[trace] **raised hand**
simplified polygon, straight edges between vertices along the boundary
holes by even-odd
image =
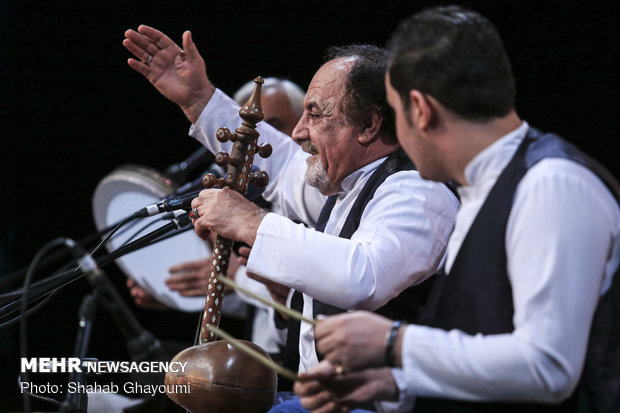
[[[141,24],[136,31],[130,29],[125,32],[125,37],[123,44],[137,59],[132,58],[128,59],[129,66],[146,77],[162,95],[177,104],[183,111],[190,122],[195,123],[216,89],[208,80],[204,61],[193,42],[190,31],[184,32],[182,38],[183,50],[167,36],[154,28]]]
[[[398,400],[398,389],[389,368],[369,369],[358,372],[337,374],[337,368],[326,359],[306,372],[299,375],[300,379],[294,385],[294,392],[300,396],[302,406],[314,413],[348,413],[352,408],[364,407],[370,402],[376,400]]]

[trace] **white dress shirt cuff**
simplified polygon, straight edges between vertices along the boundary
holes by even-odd
[[[376,403],[379,413],[399,413],[410,412],[413,408],[415,400],[415,396],[412,392],[407,382],[402,369],[396,368],[392,368],[391,372],[399,392],[399,398],[398,402],[389,402],[385,401]]]
[[[206,105],[195,124],[192,124],[189,131],[189,135],[195,138],[205,144],[204,138],[208,136],[214,136],[216,129],[215,124],[210,120],[218,120],[222,123],[224,118],[230,122],[231,115],[235,113],[239,110],[239,106],[223,92],[219,89],[216,89],[214,94]],[[233,125],[219,125],[222,126],[228,126],[229,127]],[[215,130],[205,130],[213,128]],[[239,123],[242,121],[238,118]]]

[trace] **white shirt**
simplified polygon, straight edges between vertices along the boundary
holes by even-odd
[[[529,169],[517,187],[505,237],[509,281],[512,287],[514,310],[512,334],[470,335],[458,330],[447,331],[423,326],[408,326],[403,339],[403,368],[392,370],[404,401],[417,395],[468,400],[498,400],[557,402],[569,396],[576,385],[582,370],[592,317],[600,294],[606,291],[620,259],[620,211],[614,198],[599,178],[586,168],[572,161],[557,158],[542,160]],[[464,237],[499,175],[512,158],[528,129],[525,121],[520,127],[494,143],[475,157],[466,168],[465,177],[469,185],[459,188],[462,203],[448,247],[446,268],[450,270]]]
[[[304,314],[312,318],[311,297],[342,308],[378,309],[410,285],[418,283],[435,273],[441,262],[458,207],[456,199],[444,185],[422,179],[416,171],[401,171],[390,176],[379,188],[364,210],[359,228],[350,239],[339,238],[338,235],[357,196],[374,171],[384,159],[378,160],[361,168],[343,180],[341,192],[332,211],[324,233],[293,223],[292,218],[314,225],[326,198],[317,189],[306,184],[304,180],[307,154],[288,137],[266,124],[260,123],[257,128],[260,134],[259,142],[269,142],[273,148],[272,157],[265,159],[255,158],[255,165],[268,172],[271,180],[262,196],[279,208],[286,217],[270,213],[261,222],[248,262],[248,270],[304,293]],[[232,130],[241,124],[237,105],[218,89],[189,133],[214,152],[230,149],[230,143],[222,144],[214,138],[218,127],[225,126]],[[312,327],[302,322],[300,334],[300,371],[305,371],[317,363]]]

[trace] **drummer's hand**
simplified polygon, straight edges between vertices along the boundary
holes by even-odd
[[[151,295],[143,288],[132,278],[128,278],[126,285],[129,290],[131,295],[138,306],[146,309],[161,310],[167,310],[170,308],[157,300]]]
[[[165,282],[169,289],[173,291],[178,291],[181,296],[204,296],[208,282],[211,265],[211,258],[207,258],[194,261],[187,262],[173,266],[169,270],[171,275]]]
[[[213,94],[215,89],[208,79],[204,61],[193,42],[190,31],[184,32],[182,38],[183,50],[163,33],[146,25],[140,25],[136,31],[130,29],[125,32],[125,37],[123,44],[137,59],[129,58],[128,63],[132,68],[146,77],[155,87],[164,96],[180,106],[190,122],[195,123]]]
[[[239,193],[228,188],[222,189],[209,189],[201,191],[198,197],[193,199],[191,204],[192,208],[197,208],[199,218],[194,220],[194,228],[199,237],[206,240],[209,235],[210,231],[216,232],[223,237],[237,241],[241,241],[252,246],[256,238],[256,234],[261,221],[269,213],[246,199]]]
[[[178,291],[181,296],[205,296],[211,269],[211,265],[213,257],[208,258],[179,264],[170,268],[169,271],[171,275],[166,281],[166,285],[173,291]],[[229,263],[227,274],[228,277],[234,280],[235,274],[240,265],[238,263],[234,252],[232,252],[233,256]],[[225,293],[231,292],[227,286]]]
[[[371,369],[351,373],[337,374],[337,368],[327,360],[323,360],[317,365],[313,367],[306,373],[300,373],[300,381],[295,382],[293,391],[301,397],[300,401],[303,407],[312,411],[324,413],[330,412],[339,413],[349,412],[352,408],[361,407],[366,403],[376,400],[398,400],[398,389],[389,368]]]

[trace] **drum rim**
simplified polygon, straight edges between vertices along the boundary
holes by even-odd
[[[109,195],[110,185],[117,183],[131,183],[136,184],[136,189],[142,189],[144,193],[149,194],[157,198],[164,198],[173,193],[179,187],[171,179],[165,176],[156,169],[147,166],[136,164],[125,164],[114,169],[101,180],[96,187],[92,197],[92,204],[93,216],[97,230],[101,230],[115,223],[110,223],[106,222],[107,209],[112,198],[115,194]],[[129,211],[128,214],[132,213],[136,211]]]

